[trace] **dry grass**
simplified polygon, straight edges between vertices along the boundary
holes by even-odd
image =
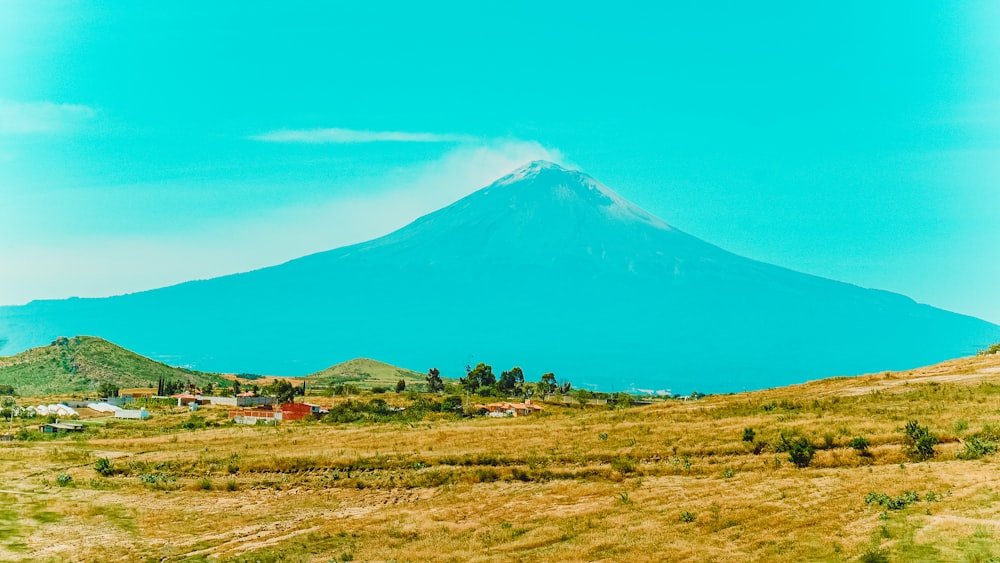
[[[851,560],[878,548],[897,561],[987,561],[1000,556],[1000,496],[995,455],[976,460],[957,459],[963,441],[989,425],[1000,427],[1000,357],[975,357],[915,371],[819,381],[793,387],[621,410],[549,407],[544,415],[520,419],[452,420],[441,416],[414,423],[348,424],[287,424],[276,428],[219,426],[191,431],[176,428],[189,414],[164,411],[146,423],[113,423],[82,438],[4,445],[0,472],[0,495],[0,560],[178,560],[317,561],[344,560],[450,561],[563,560],[572,561]],[[908,420],[918,420],[942,439],[932,460],[914,463],[905,455],[902,430]],[[810,467],[799,470],[774,448],[782,434],[804,436],[818,449]],[[917,490],[920,500],[899,511],[865,504],[866,492],[894,495]],[[111,457],[117,473],[100,478],[92,466],[98,457]],[[860,455],[848,445],[857,436],[868,438],[870,455]],[[741,437],[746,426],[755,429],[758,452]],[[221,410],[200,413],[210,423],[222,418]],[[66,487],[56,483],[59,472],[73,477]]]

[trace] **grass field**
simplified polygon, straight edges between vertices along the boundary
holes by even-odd
[[[110,421],[81,435],[0,444],[0,560],[75,561],[519,561],[523,560],[610,561],[1000,561],[1000,466],[994,448],[1000,440],[1000,355],[962,359],[917,371],[825,380],[786,388],[619,409],[550,404],[542,415],[514,419],[464,418],[442,412],[396,422],[286,423],[277,427],[238,427],[228,424],[225,411],[206,409],[195,418],[181,410],[163,410],[146,422]],[[915,420],[937,438],[932,455],[922,459],[906,436],[907,423]],[[796,467],[784,446],[801,439],[816,452],[806,467]],[[378,396],[403,407],[413,398],[392,393]],[[100,458],[111,460],[106,476],[94,470]]]

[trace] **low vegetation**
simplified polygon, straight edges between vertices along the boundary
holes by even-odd
[[[355,387],[350,396],[326,395],[326,388],[314,387],[306,398],[330,411],[320,419],[261,426],[233,425],[225,408],[204,407],[193,413],[175,406],[149,406],[153,416],[147,421],[90,420],[82,433],[44,436],[26,425],[24,433],[38,438],[2,443],[0,476],[0,560],[433,561],[586,560],[987,561],[1000,556],[995,540],[1000,514],[995,483],[1000,426],[1000,358],[984,355],[912,372],[826,380],[787,388],[729,395],[663,399],[640,407],[608,395],[604,402],[552,399],[539,414],[514,418],[487,418],[466,407],[491,397],[417,391],[408,380],[404,389],[376,394]]]

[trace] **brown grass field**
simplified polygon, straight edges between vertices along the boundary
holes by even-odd
[[[274,428],[229,425],[224,410],[203,409],[207,428],[184,429],[190,414],[177,408],[157,411],[149,421],[109,421],[78,436],[0,443],[0,560],[17,561],[1000,561],[1000,467],[997,455],[967,456],[973,436],[987,444],[1000,439],[1000,355],[966,358],[914,371],[824,380],[784,388],[619,409],[548,404],[541,415],[513,419],[463,418],[435,413],[419,421],[367,423],[288,422]],[[909,457],[902,428],[913,419],[939,437],[934,456],[922,461]],[[799,469],[776,447],[782,435],[805,437],[817,450],[810,466]],[[911,490],[906,506],[883,507],[865,501],[868,492],[898,497]],[[113,474],[101,477],[94,467],[100,457],[112,460]],[[848,445],[856,436],[871,444],[863,455]],[[753,443],[742,439],[745,427],[756,431]],[[382,396],[405,406],[405,396]]]

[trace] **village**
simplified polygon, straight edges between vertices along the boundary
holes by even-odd
[[[183,409],[193,414],[210,412],[220,415],[224,410],[227,419],[234,424],[247,425],[274,425],[307,419],[322,420],[336,405],[338,398],[314,396],[309,401],[281,400],[278,396],[247,391],[228,396],[205,394],[193,384],[182,392],[159,396],[157,388],[127,388],[118,390],[117,395],[92,399],[64,399],[58,402],[42,402],[38,404],[12,406],[7,414],[12,430],[16,419],[21,423],[22,438],[31,426],[24,423],[37,419],[45,421],[35,426],[40,433],[47,434],[82,432],[89,427],[108,419],[138,421],[149,421],[156,411],[175,413]],[[543,411],[543,407],[528,398],[516,402],[504,401],[470,404],[467,409],[452,401],[452,410],[468,416],[484,416],[496,418],[529,416]],[[385,403],[386,413],[405,414],[406,406],[390,406],[381,399],[375,399],[376,404]],[[2,435],[8,440],[14,438],[13,432],[6,432]],[[318,404],[324,399],[329,406]],[[339,399],[342,403],[352,399]],[[607,403],[598,400],[594,404]]]

